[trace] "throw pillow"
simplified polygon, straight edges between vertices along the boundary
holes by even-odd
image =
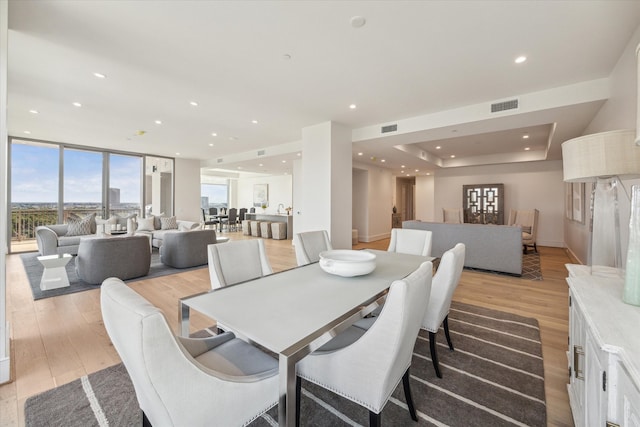
[[[155,230],[154,223],[154,218],[155,217],[151,216],[147,218],[139,218],[137,223],[138,223],[137,231],[153,231]]]
[[[65,236],[75,236],[88,235],[94,233],[92,229],[92,224],[96,224],[93,216],[89,216],[81,219],[77,218],[69,217],[68,222],[68,230]]]
[[[174,229],[178,229],[177,221],[175,216],[171,216],[173,217],[162,217],[160,218],[161,222],[161,229],[164,230]]]
[[[161,229],[161,223],[160,218],[164,216],[165,214],[166,213],[162,212],[159,214],[155,214],[151,212],[150,215],[152,215],[155,219],[155,229],[157,230]]]

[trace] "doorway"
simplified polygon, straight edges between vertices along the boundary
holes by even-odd
[[[401,216],[401,221],[411,220],[415,219],[415,177],[396,177],[396,207],[397,211]]]

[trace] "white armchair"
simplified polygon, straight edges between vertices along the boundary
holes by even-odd
[[[426,257],[431,255],[432,241],[432,232],[427,230],[405,229],[394,228],[391,231],[390,243],[388,249],[389,252],[393,252],[417,255],[425,256]]]
[[[162,312],[118,279],[109,277],[101,286],[101,306],[105,327],[132,380],[138,401],[143,412],[144,423],[156,426],[203,426],[207,425],[236,426],[245,425],[278,403],[278,365],[275,359],[229,333],[205,339],[193,339],[177,337],[173,334]]]
[[[294,235],[294,243],[297,262],[298,266],[305,265],[310,263],[319,261],[319,256],[320,252],[333,249],[332,245],[326,230],[321,230],[319,231],[313,231],[298,233]]]
[[[338,335],[326,344],[297,363],[297,396],[300,396],[300,377],[325,388],[363,406],[369,410],[371,425],[380,425],[380,413],[399,382],[403,381],[405,396],[412,420],[417,421],[417,417],[411,396],[409,377],[409,371],[414,346],[427,305],[431,289],[432,262],[425,262],[414,272],[403,280],[392,282],[383,310],[375,323],[367,330],[353,326]]]
[[[452,352],[454,349],[449,332],[448,321],[448,316],[454,291],[459,283],[464,264],[465,252],[466,249],[464,244],[458,243],[455,247],[445,252],[442,257],[436,273],[433,279],[433,283],[425,317],[421,327],[429,332],[430,350],[432,361],[437,377],[442,378],[438,361],[436,339],[436,334],[442,324],[449,347]]]
[[[517,210],[511,209],[509,214],[508,225],[522,226],[522,233],[523,253],[527,254],[527,247],[533,247],[535,252],[537,253],[536,237],[537,235],[537,228],[539,212],[537,209],[529,210]]]

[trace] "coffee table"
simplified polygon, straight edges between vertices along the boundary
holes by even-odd
[[[41,256],[37,257],[38,261],[44,266],[44,269],[40,284],[40,288],[42,291],[66,287],[70,286],[65,267],[72,258],[71,254],[64,253],[64,254]]]

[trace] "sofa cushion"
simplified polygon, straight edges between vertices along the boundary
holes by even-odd
[[[175,216],[170,216],[172,217],[162,217],[160,218],[161,222],[161,230],[165,230],[178,229],[177,221]]]
[[[68,220],[68,227],[67,236],[78,236],[91,234],[95,233],[95,214],[91,214],[83,218],[82,219],[76,216],[72,217],[70,216]]]
[[[146,218],[139,218],[138,221],[138,226],[137,231],[151,231],[151,232],[155,230],[155,225],[154,223],[155,221],[153,216]]]

